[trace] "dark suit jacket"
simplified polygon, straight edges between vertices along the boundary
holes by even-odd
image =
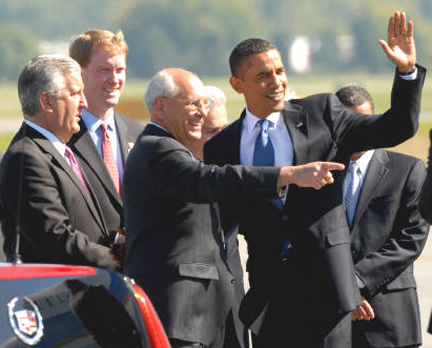
[[[112,241],[107,230],[97,202],[91,197],[68,164],[48,139],[24,123],[13,139],[1,162],[0,197],[0,205],[2,212],[1,222],[5,240],[4,247],[5,253],[9,256],[13,251],[15,241],[16,225],[20,222],[20,244],[19,249],[24,262],[58,263],[92,265],[115,269],[115,264],[110,256],[108,246]],[[20,221],[17,221],[18,206],[20,206]],[[23,184],[21,193],[19,187]]]
[[[81,119],[80,124],[80,132],[74,135],[71,139],[68,144],[73,150],[97,197],[100,204],[105,221],[109,231],[114,231],[119,227],[124,227],[123,203],[106,168],[103,159],[93,141],[84,123]],[[114,116],[122,154],[123,164],[125,164],[128,154],[134,145],[137,138],[143,129],[142,125],[122,115],[115,113]]]
[[[421,344],[421,334],[420,315],[413,269],[413,263],[419,256],[425,245],[429,230],[429,225],[420,215],[418,207],[420,190],[426,173],[424,163],[419,159],[380,149],[374,152],[362,187],[353,222],[351,247],[356,272],[366,284],[365,295],[375,310],[376,318],[370,321],[357,321],[353,323],[364,332],[371,346],[389,346],[402,347]]]
[[[236,202],[222,212],[229,216],[238,207],[236,214],[248,245],[249,256],[248,265],[250,288],[243,301],[241,313],[243,319],[255,332],[259,332],[263,323],[275,335],[280,334],[284,340],[287,324],[277,318],[288,317],[285,313],[295,313],[291,319],[294,334],[310,338],[317,330],[322,332],[317,335],[325,335],[339,319],[358,305],[360,297],[356,284],[350,248],[350,237],[343,200],[343,182],[345,173],[334,173],[335,183],[320,190],[290,186],[284,211],[280,212],[267,202],[256,204],[240,204]],[[417,129],[421,94],[426,69],[418,67],[418,78],[413,81],[405,81],[396,76],[392,91],[391,108],[382,115],[367,116],[357,115],[342,106],[336,96],[329,94],[320,94],[287,102],[283,111],[283,117],[291,138],[294,150],[294,165],[318,160],[335,161],[347,164],[352,153],[361,150],[395,145],[412,136]],[[241,117],[207,142],[205,146],[205,162],[221,165],[240,163],[239,145],[244,113]],[[288,257],[280,257],[284,241],[288,233],[293,246]]]
[[[419,206],[421,215],[430,223],[432,223],[432,165],[431,167],[432,159],[432,130],[431,128],[430,133],[431,146],[429,148],[428,165],[427,170],[427,174],[421,192]],[[432,313],[430,319],[428,328],[428,332],[432,334]]]
[[[168,133],[154,125],[150,124],[145,129],[128,158],[124,178],[124,194],[126,229],[126,246],[125,273],[136,280],[148,294],[156,308],[169,337],[191,342],[198,342],[208,345],[214,340],[232,306],[233,288],[233,277],[227,268],[225,252],[222,247],[223,235],[217,205],[210,203],[240,197],[247,199],[271,199],[281,196],[278,187],[279,168],[250,168],[239,166],[218,167],[205,165],[193,159],[189,151]]]

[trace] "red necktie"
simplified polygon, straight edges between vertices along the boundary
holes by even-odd
[[[102,123],[100,127],[102,134],[102,155],[107,169],[111,177],[115,187],[120,196],[122,195],[121,189],[120,178],[118,168],[116,162],[116,157],[113,150],[108,133],[108,124]]]
[[[91,198],[91,195],[84,179],[81,170],[77,161],[71,149],[67,146],[65,148],[65,156],[69,161],[70,166],[81,182],[86,189],[90,196]]]

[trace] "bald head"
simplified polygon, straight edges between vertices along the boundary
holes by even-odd
[[[150,81],[144,98],[147,107],[151,115],[152,122],[160,125],[168,131],[180,142],[184,145],[189,148],[191,143],[201,139],[201,129],[211,104],[204,86],[200,78],[195,74],[189,71],[178,68],[170,68],[159,71]]]

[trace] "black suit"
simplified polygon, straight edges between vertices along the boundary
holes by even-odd
[[[267,202],[247,205],[236,203],[223,210],[230,215],[238,207],[236,214],[248,245],[249,256],[248,265],[250,288],[242,303],[241,315],[246,324],[258,335],[257,342],[263,347],[284,342],[311,347],[320,346],[324,336],[326,344],[337,347],[349,346],[349,322],[346,315],[359,304],[360,296],[355,279],[350,247],[350,236],[343,201],[343,181],[345,173],[334,173],[335,183],[320,190],[290,186],[284,211],[280,211]],[[282,114],[293,144],[295,165],[318,160],[347,163],[352,153],[360,150],[395,145],[412,136],[418,127],[421,91],[426,71],[418,66],[418,78],[413,81],[405,81],[396,76],[392,92],[392,108],[383,115],[361,116],[343,107],[334,95],[322,94],[287,102]],[[241,118],[230,125],[205,144],[205,162],[221,165],[239,163],[239,146],[244,113]],[[285,256],[281,257],[284,242],[288,233],[293,246]],[[342,318],[345,326],[339,336],[335,331]],[[335,342],[328,339],[336,338]]]
[[[68,144],[73,150],[95,193],[100,203],[103,215],[107,226],[110,231],[114,231],[119,227],[124,227],[123,203],[106,168],[104,161],[93,141],[84,122],[80,120],[80,132],[74,135],[71,139]],[[124,165],[126,161],[128,154],[134,145],[137,138],[143,129],[142,125],[124,116],[114,113],[115,123]]]
[[[21,210],[20,253],[24,262],[58,263],[92,265],[115,269],[115,264],[109,253],[109,244],[113,241],[107,230],[98,203],[89,194],[69,165],[50,141],[30,126],[23,124],[5,154],[1,164],[0,195],[0,205],[2,213],[2,227],[5,239],[4,250],[9,257],[13,251],[15,238],[15,229],[17,222],[18,202]],[[19,188],[22,183],[21,196]]]
[[[432,130],[431,128],[430,133],[431,146],[429,148],[428,165],[427,170],[427,174],[421,192],[419,205],[420,211],[422,215],[428,222],[432,224],[432,165],[431,167],[432,159]],[[430,319],[428,328],[428,332],[432,334],[432,313]]]
[[[420,215],[418,207],[419,195],[426,171],[422,161],[412,157],[380,149],[375,151],[371,160],[362,186],[353,221],[351,248],[356,272],[366,285],[364,293],[375,312],[376,318],[370,321],[357,321],[353,323],[356,333],[364,335],[371,347],[403,347],[421,344],[421,332],[419,307],[413,270],[413,263],[419,256],[425,245],[430,226]]]
[[[223,236],[217,204],[210,203],[240,197],[247,199],[269,199],[279,197],[280,192],[278,188],[279,168],[218,167],[205,165],[193,159],[189,151],[168,133],[150,123],[139,138],[127,161],[124,179],[124,193],[126,228],[126,246],[125,273],[135,279],[149,295],[158,312],[169,338],[210,345],[218,335],[232,306],[234,279],[228,268],[223,243]]]

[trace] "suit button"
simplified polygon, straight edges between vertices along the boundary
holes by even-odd
[[[231,279],[231,284],[234,284],[235,283],[235,279]]]
[[[281,219],[282,219],[283,222],[287,222],[288,220],[288,215],[283,215]]]

